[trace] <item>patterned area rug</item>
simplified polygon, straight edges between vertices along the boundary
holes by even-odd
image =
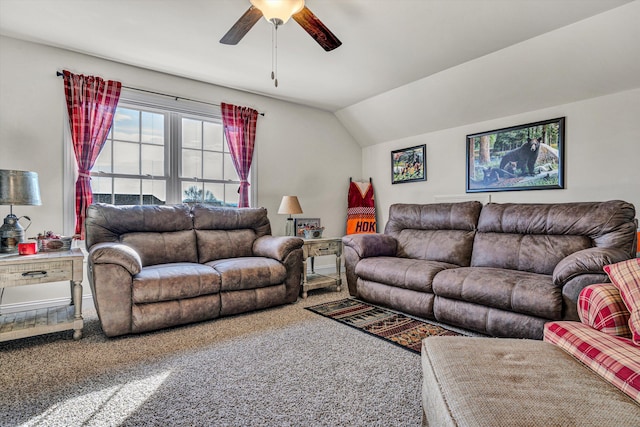
[[[431,336],[454,336],[463,334],[423,321],[383,308],[371,305],[353,298],[349,298],[326,303],[306,308],[311,311],[386,340],[420,355],[422,339]]]

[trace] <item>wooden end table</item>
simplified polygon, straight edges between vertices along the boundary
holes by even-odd
[[[4,288],[69,280],[71,287],[71,305],[52,307],[0,315],[0,342],[37,335],[68,330],[74,330],[73,338],[77,340],[81,339],[83,326],[82,309],[82,288],[84,255],[78,247],[68,251],[50,252],[41,252],[34,255],[20,255],[0,257],[0,287]]]
[[[302,293],[302,299],[307,298],[307,291],[315,289],[336,286],[338,293],[341,289],[341,282],[342,239],[339,237],[331,237],[329,238],[304,239],[303,252],[303,270]],[[314,267],[314,257],[324,255],[336,255],[336,273],[326,275],[316,273]],[[307,260],[311,259],[311,275],[307,271]]]

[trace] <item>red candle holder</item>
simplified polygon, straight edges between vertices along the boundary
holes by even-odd
[[[35,242],[28,242],[24,243],[18,243],[18,253],[21,255],[32,255],[37,253],[37,243]]]

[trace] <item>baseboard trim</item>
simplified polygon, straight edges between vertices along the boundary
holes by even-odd
[[[69,304],[71,303],[70,297],[61,297],[52,299],[42,300],[0,305],[0,314],[6,314],[18,312],[34,310]],[[82,306],[83,310],[94,307],[93,300],[91,295],[83,295],[82,300]]]

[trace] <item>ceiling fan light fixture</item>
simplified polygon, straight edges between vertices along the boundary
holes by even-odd
[[[282,25],[288,21],[292,16],[300,11],[305,7],[305,0],[250,0],[252,5],[261,11],[265,19],[275,25]]]

